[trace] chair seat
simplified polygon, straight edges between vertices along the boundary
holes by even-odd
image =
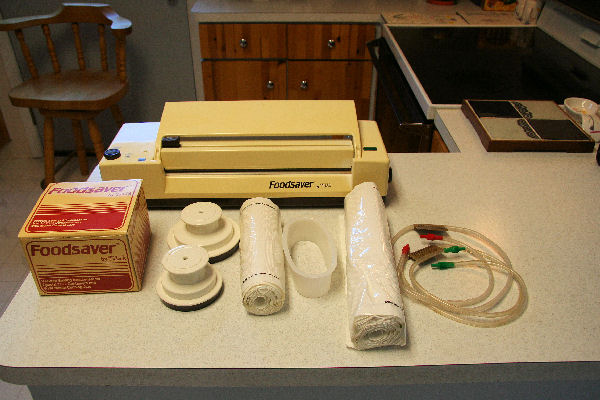
[[[103,110],[118,102],[127,92],[128,84],[121,82],[114,71],[71,70],[55,74],[42,75],[38,78],[29,80],[12,89],[9,94],[13,106],[53,110]]]

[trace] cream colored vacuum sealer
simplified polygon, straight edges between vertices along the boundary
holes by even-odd
[[[169,102],[165,105],[155,141],[119,143],[108,149],[100,163],[100,169],[103,180],[142,178],[145,195],[152,206],[152,200],[245,199],[259,196],[268,197],[281,204],[306,205],[308,199],[325,200],[317,203],[328,204],[328,199],[341,201],[354,186],[365,181],[375,181],[383,197],[388,193],[389,160],[376,123],[372,121],[358,121],[353,101],[340,100],[280,101],[261,101],[225,101]]]

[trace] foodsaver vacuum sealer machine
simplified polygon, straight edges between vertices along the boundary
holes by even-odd
[[[150,205],[165,206],[187,204],[190,200],[209,199],[225,205],[239,204],[239,200],[260,196],[268,197],[282,205],[341,204],[345,195],[357,184],[368,181],[375,182],[384,197],[388,192],[389,160],[376,123],[372,121],[358,121],[353,101],[340,100],[276,101],[221,101],[169,102],[165,105],[155,141],[116,143],[108,149],[100,163],[100,170],[103,180],[143,178],[143,188]]]

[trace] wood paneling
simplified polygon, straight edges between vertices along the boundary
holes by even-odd
[[[286,39],[286,24],[199,24],[199,33],[202,59],[211,59],[287,58]],[[240,44],[242,40],[245,40],[245,48]]]
[[[204,84],[205,100],[246,100],[269,99],[286,99],[286,66],[285,61],[204,61],[202,64]],[[273,82],[273,88],[267,88],[268,80]]]
[[[371,40],[375,39],[375,25],[353,24],[288,24],[288,55],[289,59],[327,59],[336,60],[347,59],[351,60],[360,59],[369,59],[366,43]],[[333,48],[328,45],[329,39],[333,41]]]

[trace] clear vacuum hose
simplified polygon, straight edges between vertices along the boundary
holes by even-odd
[[[403,293],[409,297],[425,305],[437,313],[458,322],[477,327],[497,327],[508,323],[518,318],[526,309],[528,297],[526,286],[524,280],[513,268],[509,258],[503,250],[495,243],[480,233],[466,228],[442,225],[421,224],[410,225],[400,230],[392,239],[392,246],[401,237],[411,231],[424,229],[441,231],[442,235],[435,238],[439,243],[446,243],[462,248],[472,259],[443,264],[443,268],[481,268],[487,271],[488,277],[488,287],[479,295],[468,299],[458,300],[451,300],[443,299],[433,294],[422,286],[416,279],[416,274],[422,263],[428,260],[432,255],[426,254],[414,257],[413,261],[407,269],[409,250],[408,244],[403,250],[397,265],[397,270],[400,287]],[[499,311],[490,311],[495,307],[505,298],[512,286],[514,281],[517,285],[519,294],[515,303],[512,307]],[[457,232],[478,241],[493,251],[495,255],[478,249],[449,236],[447,232]],[[507,277],[504,286],[495,296],[490,299],[494,286],[494,272],[503,274]]]

